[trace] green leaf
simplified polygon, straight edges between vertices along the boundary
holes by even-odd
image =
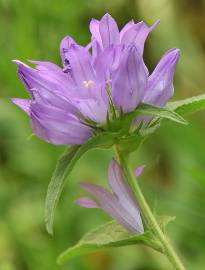
[[[129,245],[142,244],[146,245],[158,251],[163,252],[162,246],[159,241],[155,239],[152,233],[148,231],[143,234],[139,235],[135,235],[131,234],[115,221],[111,221],[100,226],[89,232],[74,246],[69,248],[60,255],[57,260],[57,264],[62,264],[74,257],[94,252],[108,248],[125,246]]]
[[[168,102],[166,108],[173,110],[177,113],[181,115],[185,115],[191,113],[196,112],[200,110],[205,109],[205,94],[201,94],[203,95],[196,96],[189,98],[173,102]]]
[[[54,212],[56,207],[65,182],[66,178],[71,172],[73,168],[76,163],[84,153],[91,149],[96,148],[106,148],[112,146],[114,142],[116,134],[109,134],[104,132],[99,135],[93,137],[88,140],[85,144],[72,146],[65,151],[58,161],[50,182],[48,187],[45,205],[45,218],[46,228],[49,234],[53,234],[53,228]]]
[[[200,110],[205,109],[205,94],[204,94],[197,96],[181,100],[173,102],[169,102],[164,109],[175,113],[179,116],[180,114],[181,116],[199,111]],[[153,120],[155,120],[157,124],[152,126],[153,127],[147,127],[146,129],[140,130],[140,135],[143,136],[149,135],[156,131],[160,125],[161,123],[160,117],[157,117]],[[167,119],[169,119],[168,116]]]
[[[142,104],[137,108],[136,112],[143,113],[141,114],[155,116],[162,118],[168,119],[179,123],[182,124],[187,124],[187,121],[181,116],[174,111],[169,108],[163,108],[155,106],[148,104]]]

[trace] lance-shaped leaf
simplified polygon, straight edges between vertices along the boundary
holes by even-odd
[[[64,185],[66,178],[71,172],[73,168],[76,163],[84,153],[91,149],[96,148],[105,148],[109,147],[114,143],[114,139],[117,134],[109,134],[104,132],[99,135],[95,136],[88,140],[85,144],[81,145],[75,145],[65,150],[65,151],[58,161],[50,182],[47,193],[45,207],[45,218],[46,228],[49,234],[53,234],[53,228],[54,212],[57,204]]]
[[[168,119],[181,124],[187,124],[187,122],[183,117],[178,114],[173,110],[166,108],[159,107],[148,104],[142,104],[137,108],[138,109],[134,112],[139,113],[146,115],[156,116],[163,119],[163,118]]]
[[[166,109],[173,111],[179,115],[182,116],[189,114],[205,109],[205,94],[203,94],[201,95],[192,97],[177,101],[172,102],[168,102],[165,108]],[[156,117],[154,123],[155,121],[155,124],[143,130],[140,130],[140,135],[143,136],[150,135],[156,131],[160,126],[162,118],[160,120],[160,117]]]
[[[119,247],[138,244],[143,244],[152,248],[160,252],[163,252],[163,249],[160,243],[153,235],[150,231],[146,231],[145,233],[136,235],[137,234],[131,234],[127,231],[120,225],[115,222],[116,221],[111,221],[100,226],[84,235],[84,237],[74,246],[69,248],[60,255],[57,260],[58,264],[62,264],[70,259],[78,256],[114,247]]]
[[[203,95],[196,96],[173,102],[169,102],[166,107],[167,108],[173,110],[177,113],[181,115],[184,115],[196,112],[200,110],[205,109],[205,94],[201,94]]]

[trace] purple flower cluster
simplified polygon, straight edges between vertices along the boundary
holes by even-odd
[[[110,192],[103,188],[98,185],[87,183],[85,182],[81,183],[81,187],[92,195],[96,200],[96,201],[86,197],[79,198],[76,202],[79,205],[86,208],[100,208],[116,220],[131,233],[136,233],[140,234],[144,232],[143,224],[141,218],[139,208],[135,200],[134,200],[132,192],[125,180],[123,174],[122,170],[118,163],[114,159],[110,163],[108,170],[108,178],[110,187],[113,192]],[[144,166],[139,166],[134,174],[138,177],[143,170]]]
[[[115,21],[109,14],[105,14],[100,21],[92,19],[90,24],[91,38],[91,42],[85,47],[80,46],[70,37],[65,37],[62,41],[60,47],[60,52],[64,67],[62,68],[52,63],[48,62],[31,61],[35,66],[35,69],[19,61],[15,61],[18,66],[18,75],[28,91],[31,99],[19,99],[15,98],[11,100],[28,114],[31,120],[32,129],[37,136],[50,143],[55,144],[83,144],[92,134],[92,127],[86,123],[87,120],[100,125],[105,124],[110,107],[110,97],[116,110],[126,113],[132,111],[142,102],[160,106],[164,106],[165,104],[173,94],[173,77],[176,65],[179,58],[179,49],[172,49],[165,53],[154,70],[151,75],[144,63],[143,58],[144,43],[148,35],[156,26],[158,22],[149,27],[143,22],[135,23],[131,21],[126,24],[120,32]]]

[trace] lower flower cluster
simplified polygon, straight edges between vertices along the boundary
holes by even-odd
[[[120,166],[117,161],[113,160],[110,163],[108,170],[108,178],[111,192],[108,191],[101,186],[85,182],[81,183],[81,187],[92,195],[95,199],[95,200],[85,197],[80,198],[75,202],[79,205],[86,208],[100,208],[116,220],[131,233],[140,234],[144,232],[143,224],[141,219],[140,212],[138,205],[132,193],[132,191],[128,185],[123,174],[122,168]],[[143,169],[143,166],[136,169],[135,174],[138,177],[141,173]]]

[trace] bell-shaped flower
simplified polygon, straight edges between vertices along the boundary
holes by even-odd
[[[19,61],[15,61],[18,65],[18,74],[27,89],[31,99],[24,100],[20,99],[12,99],[12,101],[25,111],[30,117],[34,133],[48,142],[55,144],[81,144],[90,137],[92,133],[91,128],[83,123],[81,117],[89,119],[97,123],[105,123],[107,114],[107,98],[105,92],[105,82],[101,82],[97,77],[92,66],[89,52],[84,48],[78,45],[72,44],[69,53],[69,60],[70,72],[65,72],[59,67],[51,63],[45,62],[32,61],[36,66],[36,70]]]
[[[126,182],[121,168],[119,164],[113,159],[110,163],[108,170],[108,178],[111,191],[109,191],[98,185],[85,182],[81,183],[81,187],[92,195],[95,198],[93,199],[86,197],[79,198],[76,202],[79,205],[86,208],[100,208],[117,221],[130,232],[133,233],[140,234],[144,232],[143,224],[141,219],[140,212],[137,202],[134,200],[132,192],[130,188]],[[141,173],[144,167],[140,166],[138,170],[136,170],[136,174],[138,177]]]
[[[136,24],[132,21],[125,25],[123,29],[119,32],[117,25],[113,18],[107,13],[100,21],[92,20],[90,26],[92,34],[92,41],[85,47],[80,46],[70,37],[65,37],[60,44],[60,52],[63,64],[63,68],[49,62],[29,61],[36,66],[33,68],[17,60],[13,61],[18,65],[18,75],[30,95],[30,99],[23,99],[15,98],[11,100],[29,115],[34,133],[41,138],[46,141],[53,144],[83,144],[96,131],[96,127],[106,127],[106,122],[110,114],[111,103],[114,107],[117,117],[121,117],[122,113],[126,113],[135,110],[140,103],[147,103],[163,107],[173,94],[173,79],[174,73],[179,56],[179,49],[173,49],[167,52],[162,58],[151,75],[144,63],[142,53],[147,34],[156,26],[157,22],[150,28],[142,22]]]

